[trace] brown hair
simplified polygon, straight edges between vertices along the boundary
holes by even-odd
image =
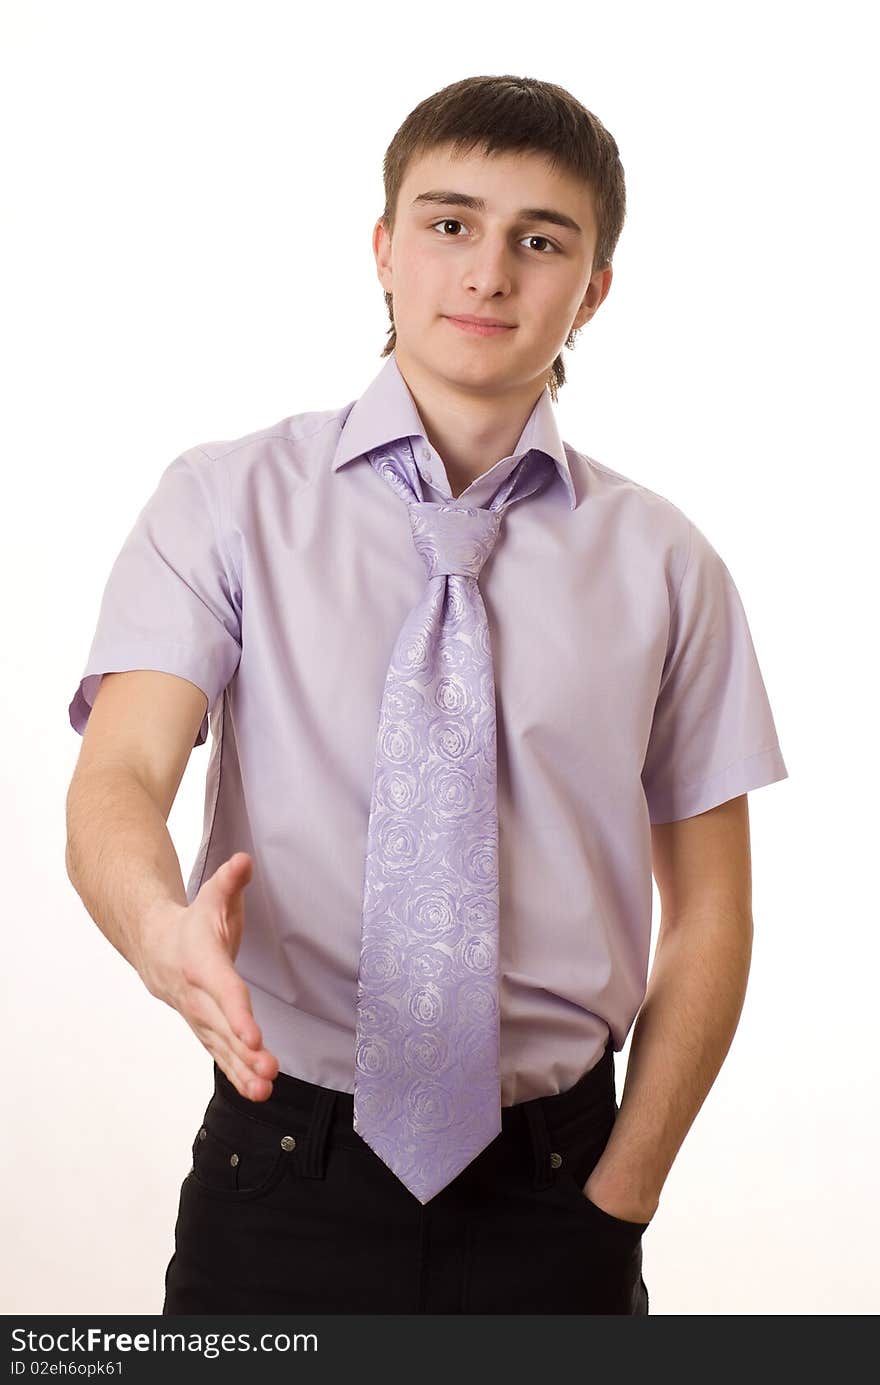
[[[389,235],[393,235],[397,197],[408,167],[413,158],[441,145],[451,144],[456,154],[466,154],[479,146],[486,154],[529,151],[546,155],[552,167],[572,174],[590,185],[593,196],[598,235],[591,273],[610,264],[623,224],[626,210],[624,173],[615,140],[599,120],[563,87],[533,78],[509,75],[482,75],[459,80],[424,99],[411,111],[393,137],[382,163],[386,205],[381,216]],[[561,353],[554,359],[548,381],[553,401],[566,378]],[[382,356],[390,355],[396,344],[392,293],[384,292],[391,324]],[[572,348],[577,328],[564,342]]]

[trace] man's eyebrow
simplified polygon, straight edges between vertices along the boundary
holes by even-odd
[[[438,204],[462,207],[483,213],[487,208],[484,199],[460,192],[445,190],[431,190],[422,193],[413,199],[412,205],[423,204]],[[523,208],[516,215],[518,219],[526,221],[542,221],[563,227],[581,235],[583,230],[578,223],[565,213],[549,208]]]

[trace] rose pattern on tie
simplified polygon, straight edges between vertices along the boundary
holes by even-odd
[[[488,621],[477,579],[498,538],[504,508],[547,484],[547,457],[527,452],[495,494],[489,508],[425,500],[408,438],[367,455],[373,467],[407,503],[414,545],[424,562],[428,581],[423,595],[404,622],[393,649],[380,708],[365,867],[363,924],[357,990],[354,1102],[354,1129],[423,1205],[449,1184],[501,1131],[500,1078],[499,907],[495,685]]]

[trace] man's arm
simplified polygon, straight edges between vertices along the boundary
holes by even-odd
[[[178,858],[166,824],[208,702],[205,694],[188,680],[151,669],[105,673],[96,694],[66,801],[67,829],[66,865],[69,878],[93,919],[114,947],[142,974],[144,945],[154,917],[161,919],[186,907],[187,900]]]
[[[588,1197],[613,1215],[637,1222],[649,1221],[658,1207],[662,1187],[678,1152],[725,1059],[741,1016],[750,965],[752,942],[751,870],[747,794],[743,794],[695,817],[652,826],[653,869],[661,899],[661,923],[646,995],[634,1026],[620,1108],[609,1141],[583,1189]]]
[[[207,694],[186,679],[154,670],[134,670],[104,675],[86,725],[80,757],[67,796],[67,872],[74,887],[103,934],[135,968],[151,995],[176,1008],[240,1093],[260,1101],[268,1098],[279,1069],[277,1058],[262,1046],[262,1034],[253,1016],[248,987],[233,965],[244,929],[244,891],[253,870],[250,856],[236,852],[202,883],[194,902],[189,905],[176,852],[166,823],[207,705]]]

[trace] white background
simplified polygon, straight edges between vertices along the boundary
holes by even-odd
[[[702,529],[730,567],[745,605],[791,778],[750,795],[755,941],[748,997],[731,1051],[675,1162],[642,1249],[653,1314],[863,1314],[877,1312],[878,957],[877,648],[877,386],[877,121],[867,4],[497,4],[422,6],[419,32],[411,3],[344,9],[288,3],[5,3],[2,8],[3,588],[4,1099],[2,1312],[9,1313],[158,1313],[189,1145],[210,1093],[211,1059],[179,1015],[153,998],[91,920],[65,875],[65,796],[81,742],[67,721],[112,560],[165,466],[194,443],[237,437],[293,413],[350,403],[381,368],[387,317],[369,240],[382,206],[381,158],[397,127],[422,97],[466,75],[511,72],[561,83],[600,117],[619,141],[629,204],[610,295],[567,360],[558,413],[563,438],[672,500]],[[169,822],[186,880],[200,840],[207,748],[194,752]],[[616,1059],[621,1092],[629,1044]]]

